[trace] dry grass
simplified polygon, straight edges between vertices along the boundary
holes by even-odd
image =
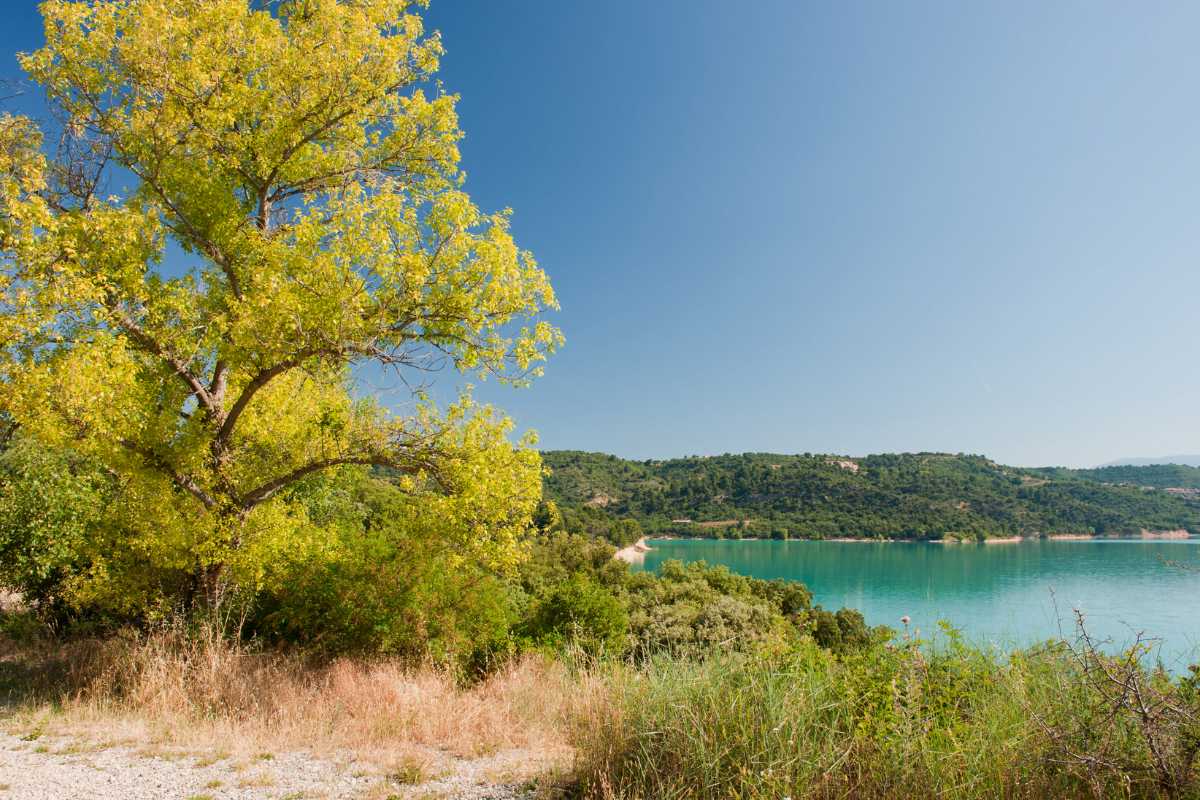
[[[157,752],[201,752],[263,763],[274,753],[306,749],[316,757],[350,758],[377,765],[381,772],[417,773],[439,752],[472,758],[512,749],[528,751],[544,766],[571,762],[571,730],[593,716],[592,707],[604,703],[605,681],[551,659],[530,655],[506,665],[482,682],[464,686],[453,672],[429,666],[414,668],[399,661],[344,659],[318,665],[286,653],[258,653],[215,639],[198,639],[170,629],[152,635],[20,649],[0,641],[0,660],[6,668],[12,704],[5,720],[11,732],[35,738],[46,736],[124,744]]]

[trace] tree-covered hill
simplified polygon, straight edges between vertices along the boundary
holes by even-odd
[[[1127,484],[1139,486],[1152,486],[1158,489],[1174,488],[1195,489],[1200,490],[1200,469],[1191,466],[1174,464],[1159,464],[1144,466],[1134,466],[1126,465],[1074,470],[1070,471],[1076,476],[1098,482],[1113,484]]]
[[[1164,493],[1165,486],[1189,486],[1178,472],[1171,481],[1146,483],[1136,470],[1163,470],[1159,467],[1109,469],[1130,471],[1127,481],[1092,479],[1107,470],[1026,469],[1004,466],[978,455],[928,453],[871,455],[863,458],[807,454],[795,455],[756,453],[635,462],[603,454],[550,450],[542,455],[551,472],[544,481],[544,496],[583,521],[584,527],[602,529],[618,520],[631,519],[647,534],[712,537],[761,536],[814,539],[849,538],[923,539],[1135,533],[1143,529],[1200,531],[1200,500]]]

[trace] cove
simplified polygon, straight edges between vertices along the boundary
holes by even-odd
[[[900,617],[909,616],[925,637],[934,631],[938,620],[950,622],[979,643],[994,640],[999,646],[1016,641],[1026,643],[1058,634],[1055,601],[1065,629],[1073,625],[1073,609],[1082,610],[1091,633],[1113,637],[1118,644],[1130,638],[1131,628],[1163,639],[1159,657],[1168,667],[1179,668],[1196,659],[1195,647],[1200,644],[1200,573],[1164,566],[1157,554],[1200,568],[1200,540],[1105,539],[1061,541],[1032,539],[1012,544],[944,544],[921,542],[866,542],[647,540],[652,549],[633,570],[655,570],[667,558],[722,565],[739,574],[767,580],[778,578],[803,582],[814,592],[814,602],[834,611],[843,606],[860,610],[870,625],[885,624],[901,629]]]

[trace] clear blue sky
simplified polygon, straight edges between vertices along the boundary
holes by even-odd
[[[980,452],[1009,464],[1087,466],[1121,457],[1200,452],[1200,383],[1196,347],[1200,268],[1200,5],[1193,3],[1039,2],[931,3],[661,0],[606,2],[434,0],[427,23],[442,32],[447,51],[440,76],[447,91],[459,94],[467,189],[485,210],[513,207],[514,234],[549,273],[563,306],[552,318],[568,339],[532,388],[513,391],[485,383],[476,392],[540,433],[542,448],[602,451],[637,459],[743,451],[867,453],[930,450]],[[34,4],[6,1],[2,50],[36,49],[41,37]]]

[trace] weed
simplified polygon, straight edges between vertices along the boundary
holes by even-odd
[[[427,768],[424,762],[410,755],[405,755],[394,767],[388,776],[395,782],[404,785],[411,785],[423,782],[427,777]]]

